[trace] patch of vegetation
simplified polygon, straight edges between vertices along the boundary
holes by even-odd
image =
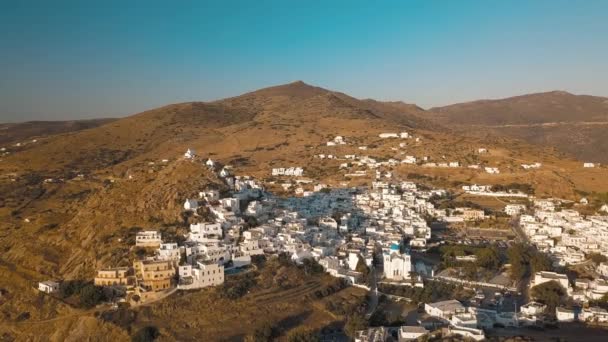
[[[137,331],[132,337],[132,341],[135,342],[150,342],[156,340],[160,335],[159,329],[154,326],[146,326]]]
[[[233,277],[227,278],[226,280],[220,289],[220,295],[225,298],[233,300],[239,299],[249,292],[257,283],[256,276],[255,272],[251,272],[240,275],[237,275]]]
[[[547,312],[555,313],[555,308],[560,305],[565,294],[565,290],[560,284],[555,281],[549,281],[533,287],[531,290],[531,296],[537,301],[546,305],[547,305]]]
[[[589,259],[593,261],[594,263],[599,264],[608,261],[608,258],[605,256],[599,253],[593,253],[589,254]]]
[[[327,285],[323,286],[323,288],[314,292],[313,296],[317,299],[321,299],[325,297],[329,296],[342,290],[349,286],[348,285],[348,284],[345,280],[340,278],[341,279],[334,279],[332,283]]]
[[[409,298],[416,304],[439,301],[450,299],[465,300],[469,298],[472,294],[472,292],[461,287],[453,284],[437,282],[425,282],[424,287],[401,286],[386,284],[379,284],[379,291],[388,294],[402,297]]]
[[[293,330],[288,334],[287,339],[288,342],[319,342],[320,340],[318,332],[314,330],[301,327],[302,328],[297,328]]]
[[[510,247],[507,252],[508,260],[511,265],[511,278],[517,281],[521,281],[525,277],[540,271],[552,271],[553,269],[551,260],[544,254],[532,247],[521,244],[516,244]]]
[[[331,312],[336,315],[345,316],[352,313],[356,312],[360,313],[364,313],[367,307],[367,296],[350,296],[349,298],[333,297],[327,299],[325,303],[325,309]]]
[[[269,322],[266,322],[261,325],[255,328],[253,332],[245,337],[245,342],[268,342],[272,341],[274,337],[277,337],[278,330]]]
[[[60,284],[59,290],[57,296],[62,299],[66,299],[76,303],[76,305],[86,308],[91,308],[108,299],[104,292],[102,287],[99,287],[89,282],[76,280],[74,281],[65,281]]]
[[[346,320],[346,323],[344,328],[347,335],[351,337],[354,337],[357,331],[367,329],[369,325],[368,321],[365,318],[364,314],[356,312],[348,316]]]
[[[492,187],[492,191],[497,192],[506,192],[515,191],[530,195],[533,195],[535,190],[534,189],[530,184],[520,183],[511,183],[504,185],[500,184],[494,185]]]

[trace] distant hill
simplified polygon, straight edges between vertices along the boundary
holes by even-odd
[[[240,151],[284,142],[285,138],[298,138],[301,146],[323,140],[328,133],[345,134],[353,130],[364,131],[373,127],[384,127],[388,129],[427,129],[442,130],[440,126],[420,116],[421,109],[414,106],[397,106],[369,100],[359,100],[344,94],[309,85],[299,81],[289,84],[266,88],[234,97],[211,102],[190,102],[169,105],[110,122],[98,127],[49,138],[36,148],[22,151],[20,160],[29,167],[35,167],[37,163],[46,170],[72,169],[93,170],[101,167],[121,164],[126,167],[130,162],[139,162],[143,159],[170,156],[188,147],[208,150],[210,145],[221,144],[221,150]]]
[[[520,139],[530,143],[552,147],[583,160],[608,163],[608,124],[608,98],[583,95],[576,95],[561,91],[550,92],[525,95],[496,100],[483,100],[457,104],[429,109],[428,117],[440,124],[460,132],[466,132],[471,134],[500,135]]]
[[[78,131],[96,127],[117,120],[112,118],[105,118],[103,119],[80,120],[62,121],[33,121],[18,123],[10,123],[0,124],[0,145],[19,142],[28,139],[38,137]]]

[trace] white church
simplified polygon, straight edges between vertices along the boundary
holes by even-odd
[[[383,253],[384,271],[384,275],[386,279],[398,281],[410,279],[410,272],[412,272],[412,267],[411,256],[405,253],[401,253],[400,250],[399,245],[395,244],[392,244],[389,250],[385,250]]]

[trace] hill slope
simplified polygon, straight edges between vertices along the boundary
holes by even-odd
[[[106,119],[76,120],[68,121],[33,121],[18,123],[10,123],[0,124],[0,145],[20,142],[24,140],[33,138],[77,131],[97,127],[115,120],[117,119],[108,118]]]
[[[482,100],[429,109],[428,117],[440,124],[451,127],[457,131],[478,134],[482,132],[516,138],[535,144],[554,147],[580,159],[599,162],[608,162],[608,137],[605,133],[608,128],[608,98],[583,95],[575,95],[565,92],[556,91],[544,93],[532,94],[497,100]]]

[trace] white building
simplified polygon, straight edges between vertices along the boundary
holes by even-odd
[[[587,162],[586,161],[583,165],[584,168],[593,168],[595,167],[595,163]]]
[[[197,262],[195,266],[191,265],[183,265],[178,267],[179,279],[178,289],[195,289],[224,284],[224,266],[213,262],[205,263]]]
[[[186,211],[196,211],[198,208],[198,201],[194,199],[186,199],[186,200],[183,206]]]
[[[466,312],[466,308],[457,300],[451,299],[453,300],[449,300],[433,303],[425,303],[425,312],[430,315],[436,317],[442,318],[448,320],[454,315]]]
[[[195,151],[193,149],[189,149],[184,153],[184,157],[188,159],[190,159],[194,158],[196,154],[195,155]]]
[[[499,174],[500,172],[500,170],[498,168],[494,167],[485,167],[485,172],[489,174]]]
[[[575,320],[576,316],[574,310],[569,309],[561,307],[556,307],[556,317],[558,321],[563,322],[571,322]]]
[[[554,281],[560,284],[566,291],[569,287],[569,282],[568,278],[566,274],[561,274],[553,272],[542,271],[535,273],[534,281],[534,287],[539,285],[550,281]]]
[[[533,301],[526,304],[521,307],[521,313],[527,316],[532,317],[540,315],[544,313],[547,307],[547,306],[541,303],[535,302]]]
[[[400,342],[416,340],[421,337],[429,333],[430,332],[423,327],[421,326],[402,326],[399,328],[398,335],[398,341]]]
[[[170,261],[175,261],[179,262],[179,261],[181,257],[181,251],[177,243],[162,243],[157,251],[159,260]]]
[[[506,205],[504,210],[506,214],[511,216],[518,215],[526,210],[526,206],[523,204],[509,204],[507,205]]]
[[[393,244],[389,250],[383,253],[384,270],[384,274],[387,279],[394,280],[401,280],[410,279],[410,274],[412,270],[411,256],[407,254],[399,252],[399,245]]]
[[[608,311],[599,307],[591,307],[589,308],[583,308],[580,314],[580,320],[584,321],[595,322],[608,322]]]
[[[196,224],[191,224],[190,229],[191,235],[199,235],[206,238],[210,236],[222,237],[223,231],[220,223],[198,223]]]
[[[53,281],[42,281],[44,282],[39,282],[38,286],[38,290],[45,293],[50,294],[55,292],[59,290],[60,283]]]
[[[136,246],[141,247],[150,247],[157,248],[161,246],[162,240],[162,234],[157,231],[148,230],[146,231],[137,232],[136,237]]]

